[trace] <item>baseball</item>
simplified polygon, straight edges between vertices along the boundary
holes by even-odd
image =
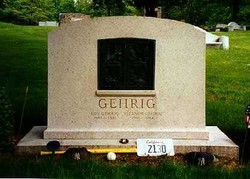
[[[109,152],[107,155],[107,159],[110,160],[114,161],[116,158],[116,154],[112,152]]]

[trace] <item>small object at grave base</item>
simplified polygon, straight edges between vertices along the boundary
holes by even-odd
[[[85,148],[84,147],[80,148],[70,148],[65,152],[64,157],[75,160],[81,160],[79,159],[85,160],[89,159],[91,157],[91,153]]]
[[[116,153],[136,153],[137,151],[137,149],[135,148],[98,148],[96,149],[87,149],[87,151],[93,154],[98,154],[111,152]],[[50,151],[42,151],[41,150],[40,155],[50,155],[53,153]],[[54,155],[55,154],[63,154],[67,151],[55,151]]]
[[[218,159],[213,154],[205,152],[190,152],[185,155],[185,158],[187,162],[189,165],[206,166],[211,166],[213,163],[218,161]]]
[[[107,155],[107,159],[111,161],[114,161],[116,158],[116,154],[112,152],[109,152]]]
[[[92,149],[87,149],[88,151],[94,154],[96,153],[97,154],[112,152],[115,153],[136,153],[137,151],[137,149],[135,148],[99,148],[95,149],[96,148]]]
[[[60,148],[61,146],[59,141],[49,141],[46,146],[48,150],[53,151],[54,151]]]
[[[120,142],[122,144],[126,144],[130,141],[127,139],[120,139],[119,143]]]
[[[73,159],[76,160],[80,160],[81,158],[79,157],[81,157],[79,152],[75,153],[74,154]]]
[[[160,155],[174,156],[175,154],[173,140],[171,139],[137,139],[137,155],[140,156],[162,156]]]
[[[50,151],[42,151],[41,150],[40,155],[50,155],[53,153]],[[55,151],[54,154],[63,154],[66,152],[64,151]]]

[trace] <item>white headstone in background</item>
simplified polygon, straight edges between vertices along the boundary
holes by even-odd
[[[54,21],[47,21],[43,22],[39,22],[39,26],[58,26],[58,22]]]
[[[199,27],[195,26],[193,26],[197,29],[205,33],[206,35],[206,46],[209,47],[213,47],[222,48],[226,50],[230,49],[229,48],[229,37],[225,36],[218,36],[206,31],[206,30],[203,29]]]
[[[235,22],[230,22],[228,25],[228,29],[229,31],[240,30],[246,31],[246,26],[241,26],[239,25]]]

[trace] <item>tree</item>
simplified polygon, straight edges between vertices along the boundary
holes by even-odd
[[[0,9],[4,8],[3,7],[3,0],[0,0]]]
[[[73,0],[61,0],[59,4],[59,9],[58,7],[59,13],[74,13],[75,11],[75,1]]]
[[[38,1],[30,0],[3,0],[3,17],[2,17],[5,21],[14,22],[20,24],[36,24],[40,21],[44,21],[49,19],[48,14],[48,8],[44,6],[46,5],[45,0],[36,0]]]
[[[56,20],[58,19],[59,13],[64,12],[75,12],[75,4],[74,0],[3,0],[3,4],[2,17],[3,20],[20,24],[38,24],[39,21]]]
[[[106,16],[123,15],[126,11],[126,4],[124,0],[93,0],[92,3],[92,5],[94,13],[93,15],[96,16]]]
[[[155,8],[157,7],[158,3],[158,1],[156,0],[134,0],[134,3],[136,7],[143,10],[144,11],[144,15],[147,16],[149,16],[156,17],[156,13]]]
[[[92,14],[92,5],[90,1],[88,0],[78,0],[75,5],[75,8],[76,12],[77,12],[88,15]]]
[[[243,26],[244,25],[247,25],[249,28],[250,24],[250,3],[245,5],[240,6],[238,17],[239,22],[241,22]]]
[[[240,7],[241,1],[242,0],[232,0],[232,19],[233,21],[237,21],[238,19],[238,15]]]
[[[11,151],[13,148],[11,138],[14,134],[14,113],[13,108],[9,100],[7,95],[6,90],[4,87],[0,87],[0,139],[1,137],[0,144],[0,152],[5,151]]]
[[[214,25],[218,23],[226,23],[226,24],[231,21],[232,21],[232,4],[230,0],[170,0],[166,1],[162,0],[158,0],[158,6],[162,6],[163,12],[163,17],[173,19],[179,20],[183,20],[186,22],[196,25],[206,25],[204,24]],[[243,1],[245,0],[240,0]]]
[[[249,12],[250,0],[166,0],[93,0],[77,0],[76,2],[73,0],[0,0],[0,20],[1,20],[23,24],[36,24],[40,21],[52,20],[53,21],[58,19],[59,13],[73,13],[77,12],[93,16],[105,16],[128,15],[137,15],[156,16],[155,7],[160,6],[162,7],[162,17],[165,18],[180,20],[196,25],[203,25],[207,24],[214,25],[218,23],[227,23],[231,21],[249,23]]]

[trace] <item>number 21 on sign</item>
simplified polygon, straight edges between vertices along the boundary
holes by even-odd
[[[164,155],[173,156],[174,154],[174,149],[173,140],[171,139],[137,139],[137,155],[140,156],[157,156]]]
[[[167,149],[166,145],[148,145],[148,153],[160,153],[167,154],[167,150],[166,147]]]

